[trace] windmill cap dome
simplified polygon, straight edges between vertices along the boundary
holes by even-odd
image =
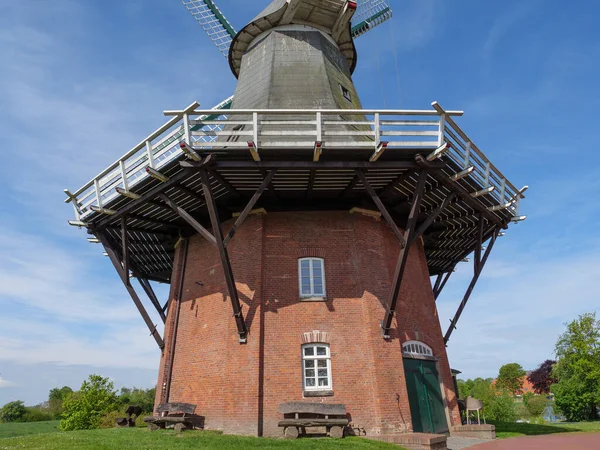
[[[239,77],[242,58],[251,44],[259,35],[277,27],[287,25],[305,25],[322,31],[333,38],[341,52],[346,57],[351,74],[355,70],[357,62],[357,52],[352,38],[350,21],[356,9],[356,2],[344,0],[332,0],[325,2],[318,0],[273,0],[271,4],[259,14],[234,37],[229,53],[229,63],[234,76]]]

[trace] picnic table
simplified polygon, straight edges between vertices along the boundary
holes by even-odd
[[[327,404],[317,403],[290,402],[279,405],[279,412],[284,415],[284,419],[279,422],[278,426],[284,428],[284,437],[290,439],[295,439],[301,434],[306,434],[306,428],[313,427],[325,427],[328,435],[333,438],[343,438],[349,421],[346,415],[346,406],[342,404]]]

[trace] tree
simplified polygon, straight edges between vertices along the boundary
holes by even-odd
[[[69,395],[73,393],[73,391],[69,386],[64,386],[61,388],[54,388],[50,390],[46,410],[57,418],[59,418],[63,411],[63,402]]]
[[[90,375],[88,380],[84,381],[79,392],[68,395],[63,404],[64,411],[63,418],[60,423],[60,428],[65,431],[89,429],[97,428],[102,417],[106,414],[118,409],[118,401],[117,396],[114,390],[114,384],[107,379],[97,375]]]
[[[497,386],[502,389],[506,389],[511,393],[517,395],[522,393],[522,380],[526,373],[520,364],[516,363],[509,363],[501,367],[499,373],[497,380]]]
[[[545,360],[538,368],[528,374],[528,380],[532,385],[534,389],[534,392],[540,395],[548,394],[550,391],[550,386],[558,381],[552,374],[553,367],[557,362],[553,360]]]
[[[567,330],[558,339],[555,350],[558,360],[553,369],[553,375],[558,379],[557,383],[552,385],[551,389],[555,396],[556,405],[565,415],[569,421],[577,421],[592,420],[596,418],[597,408],[600,403],[600,322],[596,318],[595,312],[582,315],[577,319],[567,325]]]
[[[464,399],[468,396],[483,400],[488,397],[491,384],[493,380],[491,378],[485,379],[477,378],[473,380],[469,379],[465,381],[463,380],[457,380],[459,391],[459,398]]]
[[[0,410],[0,422],[18,422],[22,421],[27,411],[23,401],[14,401],[6,404]]]
[[[499,422],[514,422],[517,418],[517,412],[515,404],[510,392],[508,390],[492,387],[489,393],[489,397],[484,401],[486,417],[491,420]]]
[[[155,399],[155,388],[147,389],[134,388],[133,389],[127,388],[122,388],[119,397],[119,402],[124,406],[133,405],[141,407],[144,412],[149,413],[153,412]]]

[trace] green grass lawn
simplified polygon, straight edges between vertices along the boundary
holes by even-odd
[[[0,423],[0,438],[4,438],[18,436],[31,435],[45,433],[49,433],[58,431],[58,426],[60,421],[55,421],[40,422],[24,423]]]
[[[574,432],[600,432],[600,420],[593,422],[569,423],[544,424],[510,423],[498,423],[492,422],[496,427],[497,438],[501,439],[506,438],[524,436]]]
[[[230,436],[221,435],[217,433],[205,431],[187,431],[179,435],[172,431],[160,431],[150,432],[146,429],[139,428],[135,429],[112,429],[70,432],[57,432],[0,439],[0,450],[16,449],[71,450],[103,449],[110,450],[117,449],[138,450],[170,449],[168,450],[189,449],[241,450],[246,449],[303,449],[318,450],[339,449],[400,450],[399,446],[353,437],[337,440],[329,438],[307,438],[294,440],[272,439]],[[1,430],[4,425],[0,425]]]

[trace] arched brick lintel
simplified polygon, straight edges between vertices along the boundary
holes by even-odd
[[[325,343],[330,344],[330,333],[317,330],[314,330],[310,332],[303,333],[302,338],[302,344],[317,343]]]

